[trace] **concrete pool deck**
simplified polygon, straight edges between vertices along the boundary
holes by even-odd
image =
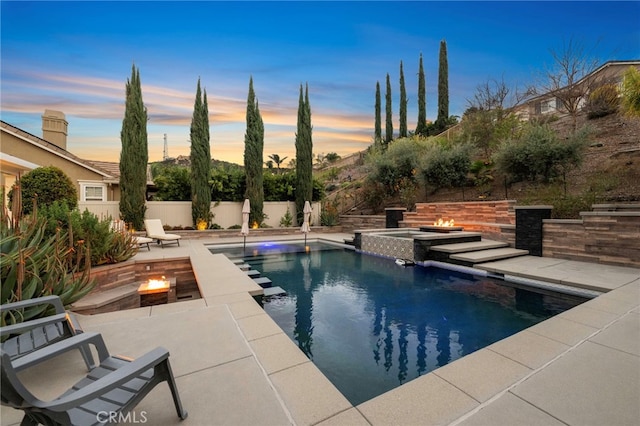
[[[158,386],[134,410],[139,416],[143,413],[148,424],[219,425],[433,425],[437,424],[492,425],[542,424],[547,425],[636,425],[640,419],[640,269],[619,267],[528,256],[483,264],[482,269],[608,292],[581,305],[458,360],[355,407],[351,405],[248,294],[256,289],[251,279],[222,255],[210,255],[203,245],[243,241],[239,239],[181,240],[181,246],[155,247],[139,251],[134,260],[168,259],[190,257],[206,261],[211,273],[197,273],[203,299],[90,316],[78,316],[84,330],[101,332],[111,353],[137,357],[158,346],[167,347],[183,403],[190,415],[183,423],[177,418],[166,383]],[[37,396],[54,396],[87,372],[81,357],[74,352],[20,374]],[[23,413],[3,406],[0,410],[1,425],[19,424]],[[343,242],[348,234],[312,234],[308,237]],[[294,239],[294,235],[261,239]]]

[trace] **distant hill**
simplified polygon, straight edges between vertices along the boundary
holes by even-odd
[[[165,160],[154,162],[150,164],[173,165],[177,165],[181,166],[190,167],[191,163],[190,156],[181,155],[175,158],[169,158]],[[244,167],[235,163],[220,160],[212,159],[212,167],[219,168],[227,170],[232,169],[243,169]]]

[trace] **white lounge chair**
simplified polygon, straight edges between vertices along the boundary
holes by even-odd
[[[147,248],[150,252],[150,243],[153,242],[153,239],[147,237],[143,237],[132,235],[130,237],[133,244],[137,245],[139,249],[146,245]],[[110,227],[115,232],[126,233],[128,232],[126,226],[125,222],[121,220],[112,220]]]
[[[180,245],[179,242],[181,236],[176,234],[169,234],[165,233],[164,229],[160,220],[158,219],[144,219],[147,237],[157,241],[163,248],[165,243],[172,243],[174,242]]]

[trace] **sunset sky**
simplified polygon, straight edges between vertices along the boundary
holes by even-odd
[[[561,51],[571,39],[583,45],[589,56],[600,61],[640,59],[640,2],[475,1],[351,2],[269,2],[161,1],[15,2],[1,1],[1,120],[41,137],[41,116],[46,108],[63,111],[69,124],[68,150],[84,159],[119,161],[125,85],[133,64],[140,69],[143,98],[149,114],[148,135],[150,161],[162,160],[164,134],[168,134],[169,156],[189,155],[189,132],[197,79],[207,91],[209,103],[212,158],[243,163],[246,104],[249,79],[251,75],[265,125],[264,158],[273,153],[293,159],[299,87],[308,83],[312,115],[314,154],[335,152],[342,156],[365,148],[372,142],[376,81],[381,82],[384,120],[385,79],[388,72],[392,83],[394,130],[398,131],[399,65],[403,60],[408,100],[408,127],[415,130],[417,114],[417,77],[419,57],[422,53],[427,83],[427,117],[435,120],[437,103],[438,52],[441,39],[446,40],[448,48],[450,115],[462,115],[478,86],[490,79],[503,80],[513,89],[531,84],[552,64],[551,50]]]

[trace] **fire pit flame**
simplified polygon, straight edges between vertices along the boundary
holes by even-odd
[[[169,290],[170,286],[170,282],[163,275],[161,279],[150,279],[139,286],[138,291],[140,294],[144,294],[160,292],[165,292]]]
[[[433,223],[433,226],[444,227],[451,227],[455,226],[454,224],[454,220],[452,219],[445,221],[441,218],[439,219]]]

